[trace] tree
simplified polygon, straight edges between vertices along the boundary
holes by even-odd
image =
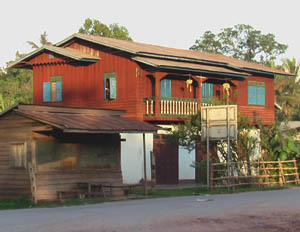
[[[16,69],[12,68],[10,69],[6,69],[0,73],[0,112],[11,106],[16,103],[28,103],[28,104],[32,103],[33,96],[32,91],[32,71],[30,70]],[[17,58],[21,57],[24,55],[17,52],[16,55]],[[8,64],[12,62],[11,60]]]
[[[51,45],[52,43],[48,41],[47,37],[49,36],[47,34],[45,30],[44,33],[40,35],[40,44],[43,45]],[[31,41],[27,41],[28,44],[31,45],[32,48],[35,49],[39,48],[41,46],[38,46],[35,42]]]
[[[220,33],[216,34],[210,31],[206,31],[200,38],[196,40],[194,45],[189,49],[222,54],[248,61],[253,61],[262,63],[266,63],[267,61],[274,60],[279,55],[283,54],[286,50],[288,46],[277,42],[274,35],[269,33],[268,34],[264,34],[259,30],[254,29],[251,25],[239,24],[231,28],[223,28]]]
[[[106,37],[119,39],[124,40],[132,41],[132,39],[129,35],[127,28],[116,23],[111,24],[108,26],[105,24],[96,19],[92,19],[88,18],[84,21],[82,28],[81,26],[78,32],[86,34],[95,35]]]
[[[286,58],[282,60],[281,69],[285,71],[295,75],[295,76],[284,77],[280,76],[275,76],[275,88],[276,100],[282,107],[282,112],[277,113],[277,118],[282,121],[295,120],[300,120],[300,112],[299,108],[300,104],[300,84],[298,80],[299,76],[299,68],[300,64],[296,60],[295,58],[290,59]]]

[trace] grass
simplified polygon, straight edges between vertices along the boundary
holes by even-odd
[[[155,193],[152,193],[150,189],[148,192],[148,198],[176,197],[181,196],[188,196],[208,194],[226,194],[243,192],[258,191],[265,191],[274,190],[285,189],[293,187],[299,187],[299,185],[287,185],[285,186],[259,187],[240,187],[233,190],[225,188],[217,188],[210,191],[205,187],[184,188],[180,189],[157,189]],[[85,200],[73,199],[67,200],[63,202],[42,202],[36,204],[30,200],[23,198],[18,199],[9,199],[0,201],[0,210],[16,209],[35,208],[48,208],[68,206],[84,205],[91,204],[107,202],[109,200],[99,199],[83,199]],[[144,190],[136,190],[134,194],[140,195],[144,195]]]

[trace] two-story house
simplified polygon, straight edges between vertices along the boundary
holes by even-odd
[[[217,99],[221,100],[229,94],[230,101],[237,103],[239,114],[250,117],[254,120],[261,118],[267,124],[275,121],[274,94],[274,75],[290,75],[282,71],[257,64],[236,59],[222,55],[166,47],[83,34],[75,34],[52,46],[44,46],[29,54],[11,65],[14,68],[27,68],[33,70],[33,104],[43,105],[94,108],[124,110],[126,117],[155,124],[164,127],[170,127],[174,124],[180,123],[187,117],[198,112],[202,104],[208,104]],[[147,149],[155,151],[157,159],[157,181],[162,184],[169,183],[178,183],[178,180],[191,179],[195,178],[195,171],[190,166],[191,162],[195,160],[195,152],[190,154],[185,150],[175,145],[171,145],[166,142],[163,134],[158,133],[154,137],[150,134],[147,135]],[[141,147],[136,146],[136,140],[141,138],[137,135],[123,135],[124,138],[132,142],[121,148],[121,160],[123,175],[123,181],[130,183],[139,181],[142,177],[143,170],[141,153]]]

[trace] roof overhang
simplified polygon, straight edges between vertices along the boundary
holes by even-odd
[[[110,115],[102,113],[99,109],[97,113],[95,109],[82,111],[82,109],[78,109],[78,113],[72,108],[70,112],[64,111],[53,110],[53,107],[50,106],[48,111],[46,105],[42,108],[38,108],[34,106],[21,105],[13,110],[20,115],[61,130],[65,133],[78,133],[101,134],[124,133],[154,133],[161,128],[148,123],[124,117],[120,115]],[[68,109],[68,107],[59,107],[61,108]]]
[[[88,62],[92,63],[96,62],[101,58],[85,53],[81,52],[78,50],[70,48],[65,48],[57,47],[50,45],[45,45],[41,47],[23,57],[16,61],[8,65],[8,68],[21,68],[31,66],[26,62],[29,60],[42,53],[46,51],[66,57],[76,61],[83,62]]]

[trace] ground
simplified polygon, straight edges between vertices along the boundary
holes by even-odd
[[[300,188],[262,192],[254,192],[220,195],[207,195],[186,197],[166,198],[117,202],[112,202],[92,205],[43,209],[8,210],[0,211],[0,231],[21,232],[50,232],[54,231],[67,232],[134,232],[136,231],[189,232],[195,231],[200,232],[229,231],[233,232],[238,231],[249,232],[272,231],[300,231]]]

